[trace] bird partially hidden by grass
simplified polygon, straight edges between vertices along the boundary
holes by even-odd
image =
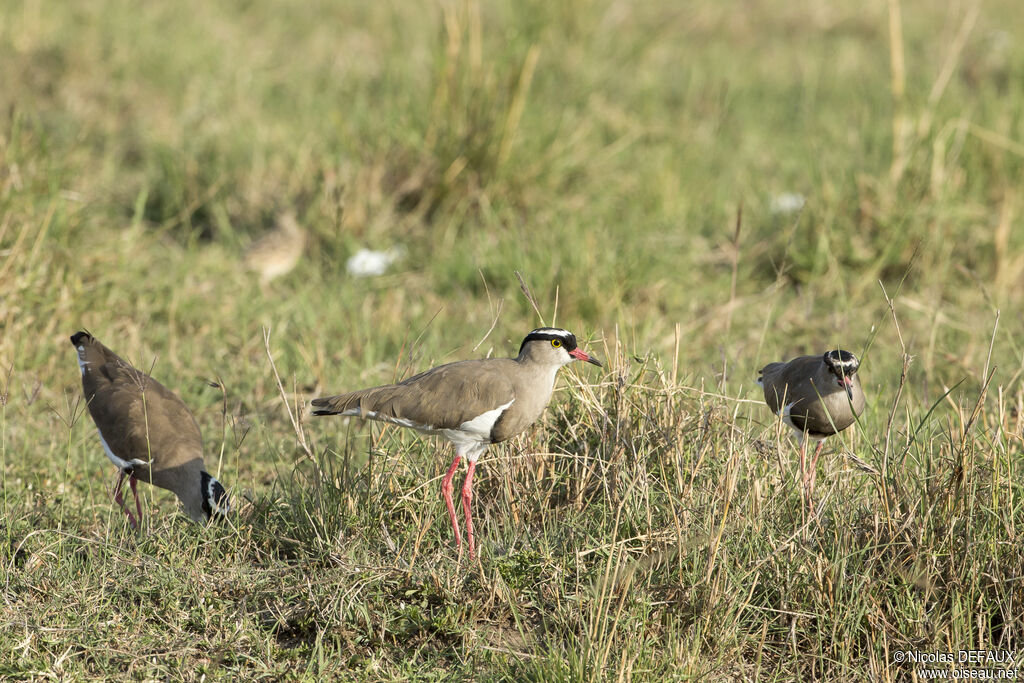
[[[801,496],[811,512],[814,508],[813,499],[817,465],[824,439],[849,427],[864,410],[865,396],[857,373],[861,363],[853,353],[843,350],[831,350],[821,355],[799,357],[786,362],[770,363],[759,371],[758,384],[762,387],[767,406],[796,432],[800,450]],[[816,441],[817,445],[809,468],[806,461],[806,443],[808,439]]]
[[[87,332],[79,331],[70,338],[77,352],[84,393],[89,412],[99,432],[100,441],[107,456],[118,468],[119,476],[114,488],[114,499],[125,513],[133,528],[138,528],[142,513],[136,486],[137,481],[142,480],[175,493],[189,518],[200,524],[229,512],[229,502],[225,489],[205,468],[201,433],[193,415],[181,399],[157,381],[118,356]],[[124,502],[121,491],[126,476],[134,498],[138,522]]]
[[[455,537],[456,548],[461,557],[462,541],[452,496],[452,478],[462,459],[468,459],[468,469],[462,489],[462,503],[470,558],[476,555],[471,513],[472,483],[477,460],[489,445],[507,440],[526,430],[540,417],[550,400],[558,370],[577,359],[602,367],[601,363],[578,348],[576,337],[565,329],[539,328],[529,333],[523,340],[517,357],[468,360],[438,366],[398,383],[313,400],[314,415],[345,415],[388,422],[445,438],[455,446],[455,458],[444,477],[441,488]]]
[[[277,217],[277,226],[252,243],[245,251],[244,260],[247,268],[260,274],[260,286],[265,289],[271,281],[288,273],[297,265],[305,249],[307,241],[307,233],[299,224],[294,214],[285,211]]]

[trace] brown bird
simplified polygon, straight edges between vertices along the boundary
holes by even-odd
[[[87,332],[79,331],[70,338],[77,351],[85,398],[107,457],[118,467],[120,474],[114,490],[114,498],[135,528],[139,526],[123,499],[121,489],[126,476],[135,499],[136,511],[141,521],[141,507],[136,488],[136,480],[142,480],[175,493],[182,503],[186,514],[194,521],[201,523],[229,512],[229,503],[224,487],[205,470],[200,430],[191,412],[177,396],[153,378],[131,366]]]
[[[260,284],[264,289],[273,280],[290,272],[299,262],[307,242],[307,233],[298,223],[293,213],[285,212],[278,217],[277,226],[252,243],[245,251],[244,258],[246,266],[251,270],[260,273]]]
[[[857,373],[860,363],[853,353],[843,350],[831,350],[820,356],[802,356],[786,362],[771,363],[760,370],[758,384],[762,386],[767,406],[797,433],[800,444],[800,464],[802,480],[809,506],[813,511],[813,493],[816,476],[816,465],[824,439],[849,427],[864,410],[865,398]],[[818,441],[809,472],[806,467],[806,438]]]
[[[398,383],[313,400],[314,415],[346,415],[389,422],[447,439],[455,446],[455,457],[442,482],[442,492],[454,532],[456,547],[461,554],[461,538],[453,502],[451,481],[462,458],[468,459],[468,470],[462,489],[462,500],[470,557],[476,553],[471,515],[472,481],[477,460],[489,445],[507,440],[524,431],[540,417],[551,399],[557,370],[578,359],[601,367],[599,361],[578,349],[576,337],[565,329],[539,328],[529,333],[522,343],[517,357],[460,361],[436,367]]]

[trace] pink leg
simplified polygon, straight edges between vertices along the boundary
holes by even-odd
[[[823,441],[819,441],[811,462],[811,469],[808,475],[809,479],[809,485],[808,498],[812,513],[813,511],[814,504],[813,501],[813,495],[816,479],[817,469],[817,462],[823,447]]]
[[[476,464],[476,460],[470,460],[468,464],[468,471],[462,489],[462,500],[466,526],[470,557],[471,559],[475,557],[475,549],[473,528],[471,516],[472,484],[473,476]]]
[[[132,514],[125,504],[121,491],[122,485],[126,474],[121,470],[118,480],[115,485],[114,490],[114,500],[125,513],[128,517],[129,521],[134,529],[138,529],[138,525]]]
[[[799,460],[800,470],[800,486],[801,498],[806,505],[807,472],[806,467],[806,436],[800,440]]]
[[[137,478],[133,475],[129,475],[129,485],[134,497],[135,502],[139,521],[141,522],[142,515],[140,502],[136,487],[137,483]]]
[[[457,452],[455,458],[442,481],[442,492],[447,508],[452,526],[454,531],[456,547],[461,557],[461,536],[457,521],[452,494],[453,490],[451,481],[457,468],[461,461],[462,457]]]
[[[118,479],[113,490],[113,500],[118,503],[121,510],[125,509],[124,503],[121,490],[125,476],[124,472],[120,470]]]

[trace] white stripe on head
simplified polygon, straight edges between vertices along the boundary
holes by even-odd
[[[560,328],[543,327],[532,330],[527,336],[534,334],[545,334],[567,338],[575,336],[571,332]]]
[[[567,353],[577,347],[577,341],[574,334],[566,330],[559,328],[542,327],[531,331],[524,339],[518,351],[521,355],[528,343],[533,343],[543,341],[548,341],[556,347],[560,344],[565,349]],[[555,340],[562,340],[556,345]],[[569,358],[565,362],[569,362],[573,359]]]
[[[852,352],[839,349],[827,351],[824,355],[824,361],[834,369],[847,376],[855,374],[859,367],[860,361]]]

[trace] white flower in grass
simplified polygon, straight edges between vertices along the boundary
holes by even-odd
[[[384,274],[392,264],[401,258],[403,250],[400,246],[384,251],[378,251],[362,248],[349,258],[346,263],[347,272],[354,277],[363,277],[378,276]]]
[[[806,202],[806,198],[802,194],[786,192],[775,196],[771,199],[770,209],[772,213],[783,213],[785,214],[794,213],[802,209]]]

